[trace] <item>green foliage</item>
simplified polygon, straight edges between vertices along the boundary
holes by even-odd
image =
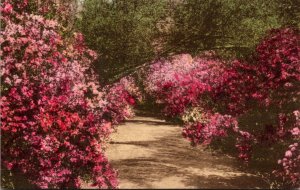
[[[91,48],[97,51],[101,55],[95,65],[98,71],[103,77],[105,79],[115,79],[112,77],[153,59],[155,55],[155,48],[153,44],[159,35],[159,29],[157,26],[158,21],[166,15],[165,7],[166,1],[146,0],[85,0],[83,6],[82,18],[79,22],[80,29],[85,35],[87,43]]]
[[[232,57],[234,56],[245,57],[251,53],[256,45],[266,33],[266,31],[283,26],[297,26],[297,20],[299,25],[299,7],[295,0],[253,0],[249,1],[239,0],[184,0],[175,7],[173,17],[174,23],[169,34],[167,47],[166,51],[180,53],[190,53],[195,55],[204,50],[216,50],[224,56]]]
[[[299,0],[276,0],[278,4],[278,8],[280,19],[281,17],[281,22],[286,26],[291,26],[295,27],[300,28],[300,5]]]
[[[83,3],[83,10],[77,26],[85,36],[89,47],[97,51],[100,56],[95,65],[97,70],[104,79],[103,83],[107,83],[130,73],[143,64],[158,57],[165,57],[172,54],[185,53],[196,55],[206,50],[214,50],[224,58],[230,58],[235,57],[246,58],[253,53],[256,45],[267,34],[265,33],[271,29],[290,26],[295,27],[300,27],[300,6],[297,0],[253,0],[249,1],[239,0],[85,0]]]

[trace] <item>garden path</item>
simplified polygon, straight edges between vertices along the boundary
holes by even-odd
[[[181,128],[162,120],[152,117],[148,117],[136,116],[118,127],[118,131],[112,135],[112,139],[106,151],[109,161],[119,174],[119,188],[125,188],[129,189],[140,188],[231,188],[268,188],[269,186],[259,177],[246,170],[242,163],[235,158],[213,152],[200,146],[196,147],[190,146],[189,142],[181,136]]]

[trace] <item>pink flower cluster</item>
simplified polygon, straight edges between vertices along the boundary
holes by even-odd
[[[181,115],[189,107],[201,104],[201,97],[207,96],[210,92],[226,79],[220,77],[224,67],[220,60],[209,58],[197,58],[193,59],[190,55],[185,54],[181,55],[175,56],[170,60],[162,60],[150,66],[148,77],[145,83],[146,89],[150,94],[156,97],[158,103],[161,103],[165,105],[165,114],[171,116]],[[214,72],[210,73],[210,71],[216,71]]]
[[[284,154],[284,158],[278,160],[279,167],[280,168],[272,172],[277,176],[280,177],[285,181],[287,181],[296,187],[300,182],[300,174],[299,170],[300,164],[300,152],[299,148],[300,134],[300,129],[299,131],[300,125],[300,111],[296,110],[295,112],[294,110],[294,118],[295,120],[294,125],[290,131],[292,137],[296,142],[290,145]]]
[[[300,80],[299,55],[300,48],[299,45],[300,36],[299,35],[299,31],[288,28],[285,29],[278,30],[272,30],[270,36],[261,42],[257,48],[258,59],[259,63],[258,71],[266,80],[264,85],[270,88],[277,88],[281,86],[285,86],[290,88],[294,85],[291,83]],[[292,84],[285,84],[290,83]]]
[[[238,157],[246,162],[248,162],[251,157],[252,145],[253,138],[254,138],[249,132],[243,131],[240,130],[238,134],[236,145],[237,150],[238,148],[239,153]]]
[[[113,124],[122,120],[129,110],[128,105],[134,103],[129,97],[112,99],[112,95],[127,93],[123,85],[121,93],[118,87],[107,89],[103,92],[97,81],[97,77],[91,67],[91,63],[96,57],[96,53],[86,48],[81,34],[74,34],[73,38],[66,40],[61,37],[58,32],[58,24],[53,20],[48,20],[41,16],[25,13],[21,14],[14,12],[14,7],[6,1],[1,7],[3,28],[0,39],[1,47],[1,112],[1,163],[9,170],[20,172],[27,176],[30,182],[41,188],[79,188],[83,179],[93,180],[94,185],[100,188],[117,188],[116,173],[109,164],[104,154],[105,143],[113,129]],[[115,114],[110,108],[116,104],[121,105],[122,109]],[[111,118],[106,118],[106,114],[110,114]]]
[[[205,116],[204,116],[202,121],[198,121],[197,123],[188,124],[184,126],[183,132],[183,136],[189,140],[191,141],[192,145],[203,144],[209,144],[215,138],[222,137],[226,137],[227,135],[227,131],[230,130],[238,131],[238,128],[236,119],[228,115],[221,115],[217,113],[213,114],[205,113]]]
[[[300,45],[299,47],[300,37],[298,29],[287,28],[274,30],[258,45],[255,54],[251,57],[249,62],[237,60],[231,61],[223,61],[217,58],[213,55],[203,55],[193,58],[189,55],[184,54],[175,56],[171,59],[159,61],[150,66],[145,84],[147,92],[151,95],[156,98],[157,102],[164,105],[164,111],[166,115],[173,116],[181,116],[190,110],[191,107],[199,107],[202,112],[201,120],[186,124],[183,133],[193,144],[202,143],[208,143],[215,137],[226,137],[225,129],[233,128],[237,139],[236,146],[239,151],[239,157],[247,162],[250,158],[254,144],[261,143],[271,147],[274,143],[283,143],[291,141],[299,140],[299,120],[292,119],[299,108],[300,104]],[[233,123],[225,125],[220,121],[228,121]],[[239,128],[237,128],[237,121],[239,121]]]
[[[273,172],[276,176],[283,177],[283,178],[285,181],[289,181],[291,184],[295,186],[299,184],[300,176],[299,168],[300,164],[300,156],[299,145],[298,143],[294,143],[290,145],[285,153],[284,158],[278,160],[278,164],[282,167],[281,168]]]
[[[41,1],[33,0],[3,0],[2,3],[3,10],[0,12],[6,13],[10,13],[13,11],[18,13],[21,14],[25,12],[29,14],[32,14],[41,15],[48,18],[54,18],[59,21],[60,24],[65,24],[70,22],[71,16],[77,11],[73,8],[76,8],[76,5],[73,0],[45,0]]]
[[[120,81],[112,85],[106,86],[104,89],[104,96],[106,101],[106,105],[104,111],[103,109],[105,118],[111,120],[112,124],[117,124],[121,121],[125,120],[125,119],[134,116],[133,107],[136,103],[136,101],[141,101],[141,93],[135,83],[134,79],[131,77],[125,77],[121,79],[120,80]]]

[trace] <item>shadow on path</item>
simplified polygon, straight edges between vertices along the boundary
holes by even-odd
[[[132,123],[146,124],[151,125],[170,125],[174,126],[173,123],[161,121],[156,121],[142,120],[127,120],[127,122]]]
[[[166,124],[162,120],[158,122],[156,118],[137,117],[132,120],[128,120],[125,125],[119,126],[118,132],[113,135],[111,143],[107,151],[108,157],[114,168],[118,170],[120,183],[120,188],[236,188],[268,188],[269,186],[260,178],[246,171],[239,161],[234,158],[229,157],[206,150],[202,147],[191,147],[189,143],[181,135],[181,128],[177,126]],[[158,125],[153,124],[154,120],[160,124]]]

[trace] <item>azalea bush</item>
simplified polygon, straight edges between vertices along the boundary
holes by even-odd
[[[211,90],[210,86],[207,81],[208,77],[207,69],[210,69],[212,65],[216,63],[216,61],[212,61],[211,65],[205,65],[207,59],[201,59],[196,64],[191,56],[186,54],[175,56],[169,60],[162,60],[155,63],[150,66],[148,77],[145,83],[146,91],[157,99],[157,103],[165,105],[164,112],[167,116],[174,116],[183,114],[188,107],[196,105],[200,96],[210,91]],[[197,71],[202,69],[204,73],[196,73]]]
[[[209,144],[214,138],[223,137],[227,136],[227,132],[228,130],[232,130],[237,131],[238,129],[237,122],[235,118],[233,118],[229,115],[222,115],[217,113],[215,114],[207,113],[203,113],[202,119],[194,123],[187,124],[183,130],[183,136],[191,141],[192,145],[203,144]]]
[[[57,20],[60,24],[61,32],[65,33],[66,31],[71,32],[75,21],[76,16],[75,15],[77,12],[78,4],[77,0],[45,0],[41,1],[37,0],[3,0],[2,3],[3,5],[7,5],[6,8],[10,7],[11,10],[12,8],[16,12],[21,14],[25,12],[30,14],[41,15],[45,18],[49,19],[53,19]]]
[[[260,92],[267,88],[270,90],[266,95],[265,101],[263,101],[266,111],[272,110],[273,114],[278,118],[276,124],[265,124],[265,128],[269,127],[269,138],[276,142],[284,143],[285,146],[288,147],[284,154],[285,158],[277,162],[282,166],[274,172],[291,185],[296,187],[300,185],[300,173],[298,168],[300,167],[300,158],[298,144],[300,137],[299,109],[300,105],[300,48],[299,44],[300,40],[300,34],[299,30],[286,28],[271,31],[268,37],[267,37],[257,46],[257,61],[259,64],[256,69],[260,80],[259,82]],[[260,141],[265,140],[266,139],[260,139]],[[263,134],[262,137],[266,137]]]
[[[76,33],[69,39],[64,39],[59,33],[59,24],[54,20],[45,19],[43,16],[19,12],[20,6],[26,6],[26,1],[17,3],[6,1],[1,4],[1,18],[2,26],[0,42],[1,46],[1,161],[2,167],[14,173],[21,173],[33,184],[40,188],[80,188],[83,180],[92,181],[93,185],[102,188],[117,188],[116,172],[111,167],[104,153],[105,143],[114,129],[114,125],[126,117],[131,109],[129,105],[134,103],[129,94],[130,89],[125,89],[127,84],[116,84],[121,87],[102,89],[98,83],[98,78],[90,65],[97,57],[96,53],[88,49],[81,34]],[[112,96],[116,91],[126,97],[112,100]],[[116,104],[122,105],[116,114],[110,108]]]
[[[236,147],[239,152],[239,157],[245,161],[250,161],[251,157],[265,157],[265,155],[259,155],[257,150],[274,148],[278,151],[271,162],[276,162],[275,158],[280,158],[279,153],[283,153],[291,159],[286,158],[280,162],[281,167],[274,172],[286,183],[293,186],[299,185],[299,172],[294,168],[299,168],[299,153],[297,149],[299,138],[299,123],[296,114],[300,106],[300,79],[299,30],[287,28],[274,30],[257,46],[255,54],[246,61],[241,60],[225,61],[219,58],[212,52],[207,52],[194,58],[186,54],[178,55],[168,59],[158,61],[150,66],[145,84],[147,92],[156,98],[157,102],[165,107],[163,111],[167,116],[180,117],[184,122],[183,135],[191,141],[193,145],[200,144],[209,144],[212,140],[225,137],[229,134],[236,139]],[[284,147],[287,147],[292,144],[288,150],[284,152]],[[196,115],[195,110],[199,111]]]
[[[110,119],[113,124],[117,124],[122,121],[123,121],[127,118],[133,117],[134,116],[134,112],[133,107],[138,102],[142,100],[142,95],[133,78],[129,76],[121,78],[119,82],[117,82],[111,85],[106,86],[103,90],[105,99],[107,103],[105,107],[104,114],[105,118]]]

